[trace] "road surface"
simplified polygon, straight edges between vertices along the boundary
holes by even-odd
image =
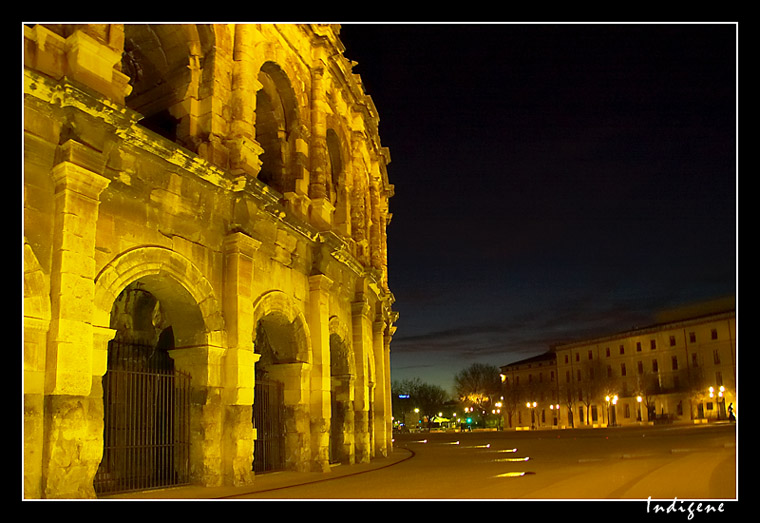
[[[234,496],[239,499],[498,499],[611,499],[672,500],[676,499],[733,500],[737,497],[737,453],[735,425],[703,425],[683,427],[612,428],[543,431],[409,434],[396,436],[393,464],[366,472],[331,477],[329,473],[320,480],[311,483]]]

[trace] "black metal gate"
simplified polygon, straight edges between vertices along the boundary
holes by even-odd
[[[152,346],[113,340],[109,346],[108,370],[103,379],[104,411],[104,454],[94,480],[95,491],[100,495],[189,484],[190,396],[190,376],[174,369],[173,361],[166,352]]]
[[[255,382],[253,413],[253,423],[257,433],[257,438],[254,445],[254,454],[253,469],[255,473],[259,473],[280,470],[284,467],[284,425],[283,421],[284,399],[284,387],[282,383],[257,377]]]

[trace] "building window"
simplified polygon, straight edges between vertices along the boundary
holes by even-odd
[[[670,346],[673,347],[676,345],[676,340],[675,336],[672,336],[672,334],[669,338]]]
[[[658,372],[658,364],[657,359],[653,359],[652,362],[652,371],[654,372]]]
[[[580,357],[579,353],[576,353],[575,356],[576,356],[575,358],[576,362],[578,362]]]
[[[570,383],[569,382],[571,381],[570,376],[570,371],[566,371],[566,382]]]
[[[554,371],[551,371],[550,374],[550,381],[552,381],[553,382],[555,378]]]
[[[711,339],[713,340],[717,340],[718,338],[717,329],[712,329],[711,332]]]
[[[624,406],[624,417],[626,418],[630,418],[630,405],[626,403]]]
[[[677,356],[672,356],[672,370],[678,370],[678,360]]]
[[[567,354],[565,354],[564,357],[564,363],[567,364],[569,363],[569,358]]]
[[[610,378],[612,377],[612,366],[608,365],[607,368],[607,377]]]
[[[716,379],[715,381],[717,386],[721,386],[723,385],[722,376],[722,372],[718,371],[715,373]]]
[[[644,370],[643,369],[643,362],[641,361],[640,360],[637,364],[638,375],[639,374],[643,374]]]
[[[593,359],[593,354],[592,350],[589,350],[588,353],[588,359],[591,360]]]
[[[641,350],[641,342],[636,342],[636,348],[637,352],[640,352]]]
[[[650,346],[651,350],[655,350],[656,348],[656,340],[652,339],[651,341],[650,339]]]
[[[532,374],[529,374],[528,377],[528,383],[532,383]]]
[[[580,382],[582,378],[581,371],[582,370],[578,370],[577,373],[577,381]]]
[[[694,332],[690,332],[689,335],[689,339],[690,343],[696,343],[696,335]]]
[[[622,355],[625,353],[624,345],[622,343],[619,347],[619,354]]]
[[[713,351],[714,364],[720,364],[720,359],[719,352],[717,349]]]
[[[610,357],[610,348],[608,347],[607,346],[605,350],[606,354],[606,357]]]
[[[622,363],[621,366],[621,376],[626,376],[626,368],[625,363]]]
[[[696,368],[696,367],[700,366],[698,364],[698,357],[697,353],[692,353],[691,358],[692,362],[692,366]]]

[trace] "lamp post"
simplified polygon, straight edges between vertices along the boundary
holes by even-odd
[[[637,422],[641,422],[642,420],[642,415],[641,408],[642,398],[639,394],[636,399],[638,404]]]
[[[725,415],[725,401],[724,397],[725,387],[721,385],[719,386],[717,394],[715,392],[715,388],[711,386],[708,390],[710,399],[717,396],[716,402],[718,406],[718,419],[722,419]]]
[[[559,411],[560,407],[559,404],[555,404],[557,405],[550,405],[550,410],[552,410],[554,415],[553,416],[553,422],[554,426],[558,426],[559,417],[560,413]]]
[[[610,425],[610,402],[611,398],[608,394],[607,396],[605,396],[606,407],[607,415],[607,423],[609,427]]]
[[[535,421],[535,409],[537,405],[538,404],[534,401],[535,402],[527,402],[526,405],[530,410],[531,414],[531,429],[535,429],[536,428]]]

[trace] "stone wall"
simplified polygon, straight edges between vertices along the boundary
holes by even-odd
[[[294,470],[327,470],[331,438],[340,438],[345,461],[362,462],[391,449],[388,351],[395,320],[387,275],[386,225],[393,188],[387,181],[388,151],[379,144],[376,109],[344,54],[337,25],[250,24],[88,25],[47,24],[24,26],[24,288],[25,498],[94,498],[92,483],[103,452],[103,377],[107,371],[108,342],[123,328],[112,313],[122,291],[137,284],[159,302],[162,326],[172,326],[174,341],[170,354],[176,367],[192,377],[191,480],[198,485],[242,485],[255,481],[251,466],[256,432],[251,423],[256,370],[266,371],[286,384],[286,466]],[[282,347],[271,354],[255,344],[257,328],[265,318],[282,318]],[[338,324],[343,335],[342,356],[351,361],[335,376],[330,336]],[[344,431],[331,434],[331,394],[340,389]]]

